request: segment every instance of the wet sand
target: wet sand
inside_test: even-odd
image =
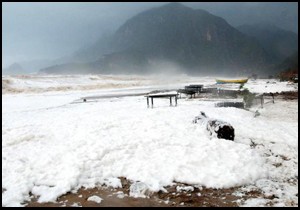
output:
[[[126,179],[122,178],[122,182],[123,188],[119,188],[115,189],[107,187],[101,187],[90,189],[81,188],[75,193],[69,193],[58,198],[56,203],[38,203],[37,198],[33,198],[27,205],[27,207],[69,207],[73,206],[92,207],[185,207],[236,207],[246,199],[259,197],[263,197],[263,193],[256,191],[250,191],[241,196],[237,196],[236,193],[240,188],[219,189],[203,188],[196,188],[192,191],[177,191],[175,187],[186,187],[187,185],[180,183],[166,188],[167,192],[158,191],[157,193],[149,194],[147,198],[137,198],[129,197],[129,190],[130,184]],[[103,199],[100,204],[92,201],[87,201],[87,199],[94,195],[98,196]]]

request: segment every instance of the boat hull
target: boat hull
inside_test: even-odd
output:
[[[222,84],[231,83],[235,83],[242,84],[247,83],[248,79],[234,79],[230,80],[224,79],[216,79],[217,84]]]

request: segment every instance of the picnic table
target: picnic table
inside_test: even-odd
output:
[[[194,95],[194,99],[195,97],[196,91],[194,90],[184,89],[180,89],[176,91],[180,94],[180,99],[181,97],[181,93],[188,95],[192,96],[191,97],[192,99]]]
[[[149,97],[151,100],[151,105],[153,109],[153,98],[169,98],[170,100],[170,106],[172,106],[172,99],[174,96],[175,102],[175,106],[177,106],[177,99],[178,93],[176,92],[168,92],[164,93],[161,93],[149,94],[145,96],[147,99],[147,106],[149,109]]]
[[[195,93],[199,93],[197,94],[201,93],[202,89],[203,89],[203,85],[197,84],[193,84],[191,85],[185,86],[185,89],[188,90],[193,90],[197,92]]]

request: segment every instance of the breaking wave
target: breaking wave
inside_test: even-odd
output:
[[[77,91],[109,89],[115,89],[135,87],[142,86],[162,85],[175,84],[189,81],[192,78],[185,75],[163,75],[161,74],[149,75],[98,75],[93,75],[18,75],[2,76],[2,94],[34,93],[38,93],[58,91],[60,92],[67,91]]]
[[[105,89],[109,89],[124,88],[140,86],[149,84],[149,79],[144,78],[136,76],[135,77],[123,76],[111,76],[99,75],[85,76],[87,75],[76,76],[72,75],[68,76],[39,76],[20,75],[16,76],[2,76],[2,94],[34,93],[39,93],[57,91],[71,91]]]

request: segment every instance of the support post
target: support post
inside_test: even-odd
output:
[[[153,109],[153,97],[151,97],[151,103]]]
[[[270,93],[272,97],[273,105],[275,103],[274,94],[272,93]]]
[[[149,108],[149,97],[147,97],[147,108]]]
[[[170,106],[172,106],[172,97],[170,95]]]

